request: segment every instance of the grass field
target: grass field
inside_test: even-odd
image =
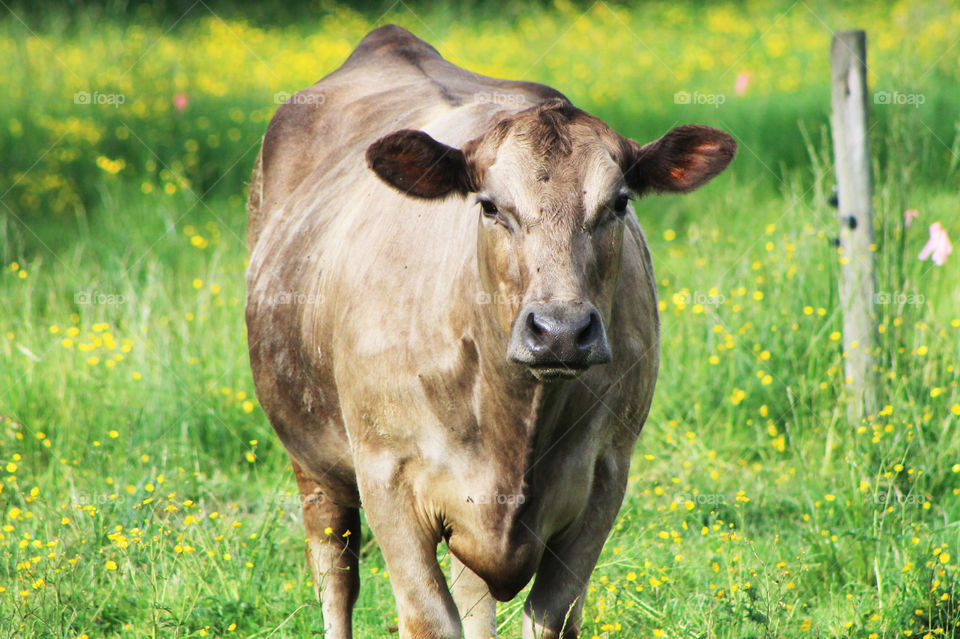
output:
[[[245,186],[265,124],[282,99],[334,69],[369,28],[397,21],[433,43],[449,59],[486,74],[548,82],[628,136],[650,140],[678,123],[697,122],[727,129],[741,144],[731,170],[694,195],[646,198],[635,207],[650,241],[662,299],[662,367],[653,409],[637,448],[622,516],[597,566],[586,608],[583,637],[884,637],[960,637],[960,432],[960,281],[957,255],[941,266],[917,258],[934,221],[959,238],[960,6],[955,2],[848,4],[759,0],[752,2],[646,4],[632,9],[602,2],[496,10],[481,4],[426,9],[399,3],[386,13],[335,8],[266,26],[196,4],[183,19],[140,9],[115,19],[84,12],[0,16],[0,124],[0,637],[319,637],[320,613],[303,559],[304,536],[292,472],[253,394],[244,336]],[[859,26],[868,30],[871,88],[888,96],[871,100],[877,235],[880,411],[858,425],[847,424],[837,287],[836,217],[828,202],[833,179],[828,132],[830,30]],[[396,612],[382,558],[371,540],[364,546],[357,637],[389,636]],[[500,607],[501,637],[518,637],[522,597]],[[920,216],[905,227],[907,208]]]

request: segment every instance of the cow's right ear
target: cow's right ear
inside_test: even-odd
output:
[[[685,125],[672,130],[659,139],[642,146],[633,140],[626,140],[624,158],[624,174],[629,187],[640,195],[650,191],[659,192],[685,193],[699,188],[726,168],[736,153],[737,145],[731,136],[725,132],[707,126]]]
[[[408,195],[428,199],[440,198],[453,194],[466,194],[476,190],[464,153],[460,150],[441,143],[422,131],[414,130],[401,130],[386,136],[375,142],[366,150],[367,165],[387,184]]]

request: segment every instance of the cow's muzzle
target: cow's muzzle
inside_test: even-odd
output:
[[[514,321],[507,353],[508,358],[515,362],[526,365],[538,379],[545,380],[572,377],[593,365],[610,362],[611,353],[602,319],[594,306],[587,302],[565,302],[549,301],[530,303],[524,306]]]

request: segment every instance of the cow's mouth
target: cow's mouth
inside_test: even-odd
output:
[[[527,367],[531,373],[538,381],[545,382],[550,382],[574,379],[590,367],[586,366],[574,366],[559,364],[549,364],[547,365],[532,365]]]

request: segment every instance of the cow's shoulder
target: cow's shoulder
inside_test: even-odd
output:
[[[415,77],[437,89],[437,98],[454,106],[468,105],[476,94],[492,90],[523,95],[530,103],[556,98],[566,99],[560,92],[548,86],[534,82],[507,80],[487,76],[467,70],[448,61],[432,46],[405,29],[396,25],[385,25],[371,32],[360,43],[341,68],[345,72],[371,69],[376,76],[385,69],[390,69],[390,80],[405,84]],[[504,95],[486,97],[508,104],[512,102]],[[406,68],[397,74],[397,67]]]
[[[429,76],[423,69],[429,59],[435,65],[450,66],[433,47],[401,27],[388,25],[376,29],[365,37],[341,67],[312,85],[289,97],[274,113],[264,136],[261,155],[263,206],[269,210],[321,165],[330,167],[346,150],[354,151],[358,140],[386,134],[391,122],[398,122],[405,113],[412,113],[431,103],[426,97],[431,94]]]
[[[280,105],[268,125],[264,136],[253,179],[257,184],[256,215],[248,208],[248,223],[257,227],[265,222],[271,210],[308,175],[320,158],[322,148],[317,145],[323,121],[323,105],[317,103],[290,102]],[[259,234],[259,229],[251,228],[251,239]]]
[[[342,66],[313,85],[295,94],[279,106],[269,124],[263,140],[259,173],[259,197],[256,214],[248,217],[254,227],[265,224],[274,209],[310,177],[314,182],[324,173],[332,171],[341,161],[348,161],[360,176],[367,169],[362,153],[372,141],[401,128],[445,130],[450,139],[465,141],[475,137],[499,118],[550,99],[566,99],[562,94],[548,86],[531,82],[498,79],[470,72],[445,60],[435,48],[399,26],[387,25],[374,30],[364,38]],[[253,238],[260,233],[253,228]]]
[[[443,59],[438,51],[432,46],[402,27],[391,24],[382,26],[369,33],[359,44],[344,63],[343,68],[366,63],[372,59],[388,57],[404,59],[416,66],[421,59]]]

